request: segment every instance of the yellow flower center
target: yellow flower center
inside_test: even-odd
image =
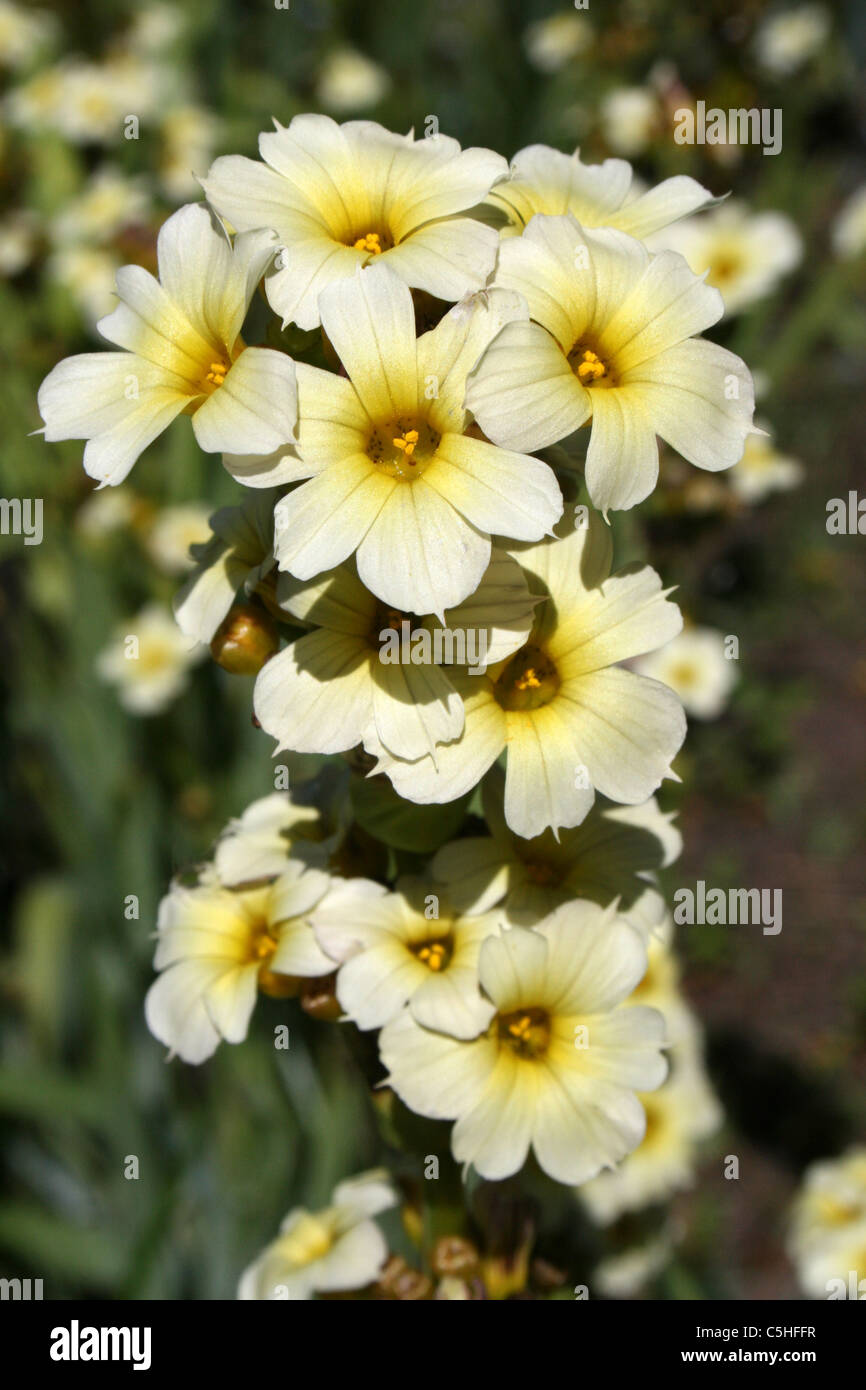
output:
[[[607,387],[616,384],[610,361],[598,352],[597,347],[592,347],[584,343],[577,343],[568,355],[569,364],[582,385],[588,388],[599,385]]]
[[[270,997],[279,998],[292,997],[298,993],[299,984],[295,977],[276,972],[269,967],[278,945],[278,939],[268,922],[262,921],[253,926],[250,936],[247,951],[247,959],[249,963],[258,962],[257,982],[259,990]]]
[[[130,663],[130,673],[133,677],[140,676],[154,676],[172,668],[177,663],[177,650],[167,642],[163,642],[158,639],[145,637],[140,640],[138,660]]]
[[[556,695],[560,686],[560,680],[555,663],[541,648],[528,644],[511,659],[495,683],[494,695],[501,707],[510,711],[533,710],[549,703]]]
[[[412,429],[397,437],[392,440],[393,446],[402,452],[408,461],[411,459],[419,440],[419,431]]]
[[[374,231],[369,231],[356,239],[353,243],[353,249],[370,253],[376,255],[381,254],[384,249],[381,243],[381,233]]]
[[[437,972],[443,969],[447,961],[446,949],[443,943],[436,942],[428,946],[423,947],[417,954],[419,959],[425,963],[431,971]]]
[[[250,944],[250,960],[258,960],[263,961],[270,960],[276,950],[278,943],[276,938],[271,932],[268,924],[261,924],[254,929]]]
[[[316,1216],[304,1213],[292,1230],[278,1240],[279,1252],[292,1268],[301,1268],[320,1259],[330,1252],[333,1242],[333,1232],[330,1223]]]
[[[742,268],[741,259],[733,251],[719,254],[711,260],[708,270],[708,278],[711,284],[716,285],[722,284],[736,278]]]
[[[205,377],[205,382],[210,383],[215,387],[221,386],[224,382],[229,368],[228,364],[220,360],[211,363],[208,371]]]
[[[427,966],[430,971],[437,973],[445,969],[450,962],[453,950],[453,943],[450,937],[444,937],[433,941],[425,941],[415,944],[410,948],[417,959]]]
[[[606,375],[606,366],[592,350],[587,349],[583,352],[581,360],[577,368],[577,373],[580,379],[585,383],[593,382]]]
[[[506,1014],[499,1014],[494,1022],[499,1041],[507,1046],[520,1057],[534,1060],[544,1055],[550,1043],[551,1029],[550,1017],[545,1010],[535,1007],[528,1007]]]
[[[400,417],[395,421],[384,424],[375,428],[368,441],[367,452],[369,458],[384,472],[393,477],[412,482],[424,469],[434,456],[441,437],[426,421]]]
[[[691,662],[683,660],[674,664],[670,669],[670,677],[675,689],[688,689],[698,684],[698,673],[695,666]]]

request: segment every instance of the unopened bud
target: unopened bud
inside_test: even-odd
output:
[[[475,1246],[469,1241],[461,1236],[442,1236],[437,1240],[432,1253],[431,1262],[434,1273],[441,1278],[449,1276],[468,1276],[478,1268],[479,1254]]]
[[[300,1000],[302,1009],[309,1015],[321,1021],[335,1021],[342,1016],[342,1009],[336,997],[336,972],[327,976],[303,980]]]
[[[214,660],[224,669],[233,674],[252,675],[258,673],[265,663],[279,649],[279,638],[276,624],[269,614],[258,604],[237,604],[232,607],[211,641],[210,648]]]
[[[386,1263],[374,1288],[377,1296],[382,1299],[404,1301],[421,1301],[431,1299],[433,1292],[433,1282],[425,1275],[409,1266],[402,1257],[394,1255]]]

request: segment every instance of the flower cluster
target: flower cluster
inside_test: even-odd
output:
[[[638,195],[624,160],[593,166],[536,145],[507,161],[444,136],[397,135],[371,122],[304,115],[260,137],[261,160],[219,157],[202,182],[207,201],[180,208],[159,232],[157,276],[134,264],[117,273],[118,304],[98,325],[114,350],[73,356],[54,367],[38,393],[46,440],[84,439],[84,468],[101,486],[117,484],[178,415],[245,490],[238,505],[217,511],[175,602],[179,651],[210,651],[224,669],[255,675],[254,718],[283,753],[338,758],[353,795],[333,817],[309,794],[277,792],[253,804],[220,838],[210,862],[174,882],[161,905],[148,1026],[171,1051],[192,1064],[245,1037],[258,994],[298,999],[308,1014],[375,1035],[385,1085],[420,1120],[449,1121],[453,1159],[494,1181],[535,1163],[603,1221],[688,1183],[696,1143],[718,1123],[691,1017],[679,996],[658,872],[679,855],[680,835],[654,799],[685,738],[684,696],[653,653],[678,639],[677,670],[689,654],[679,609],[649,564],[615,564],[610,514],[639,504],[656,487],[660,438],[697,467],[715,472],[738,464],[753,428],[753,381],[741,360],[699,335],[723,315],[722,299],[675,249],[651,249],[646,240],[713,200],[693,179],[678,177]],[[276,1241],[242,1277],[242,1298],[300,1297],[370,1284],[387,1254],[372,1217],[396,1199],[376,1173],[339,1187],[326,1212],[292,1211]],[[358,862],[349,829],[363,773],[399,807],[473,806],[488,832],[440,837],[432,860]],[[150,656],[153,694],[126,683],[130,708],[158,701],[170,660]],[[698,714],[722,707],[724,692],[710,690],[691,701]],[[103,674],[123,684],[125,651],[113,650]]]

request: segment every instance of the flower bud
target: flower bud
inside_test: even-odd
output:
[[[465,1278],[476,1271],[480,1257],[476,1248],[471,1242],[460,1236],[450,1235],[441,1237],[437,1240],[432,1253],[431,1262],[434,1274],[443,1279],[453,1275]]]
[[[276,623],[266,611],[257,604],[237,604],[232,607],[211,641],[210,648],[214,660],[224,669],[233,674],[252,675],[257,673],[265,663],[278,650],[279,641]]]
[[[414,1269],[401,1257],[394,1255],[389,1258],[381,1272],[375,1288],[376,1296],[382,1299],[402,1301],[418,1301],[429,1300],[433,1293],[433,1285],[429,1277]]]
[[[335,1021],[342,1016],[342,1009],[336,997],[336,971],[334,973],[324,977],[306,979],[303,983],[300,998],[301,1006],[308,1015],[321,1021]]]

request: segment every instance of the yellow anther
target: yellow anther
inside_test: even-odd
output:
[[[541,688],[541,681],[538,677],[534,668],[530,666],[514,683],[515,689],[522,690],[537,688]]]
[[[372,254],[381,254],[383,249],[380,240],[380,234],[374,231],[367,233],[359,238],[353,243],[354,249]]]
[[[517,1038],[525,1039],[529,1036],[531,1029],[531,1020],[529,1015],[523,1015],[517,1020],[508,1024],[508,1031]]]
[[[226,375],[229,369],[225,362],[211,362],[210,368],[206,376],[205,380],[211,383],[215,386],[220,386],[224,383]]]
[[[267,928],[259,928],[255,933],[251,945],[251,959],[265,960],[269,959],[277,949],[278,941]]]
[[[582,359],[577,369],[577,376],[584,382],[597,380],[606,375],[607,370],[604,364],[594,351],[588,349],[583,352]]]
[[[438,971],[442,969],[445,963],[446,957],[446,951],[444,946],[441,942],[437,942],[422,948],[418,953],[418,958],[426,964],[432,971]]]
[[[418,431],[413,429],[405,432],[401,435],[392,439],[393,446],[401,451],[405,456],[407,460],[411,460],[414,451],[419,439],[419,435]]]

